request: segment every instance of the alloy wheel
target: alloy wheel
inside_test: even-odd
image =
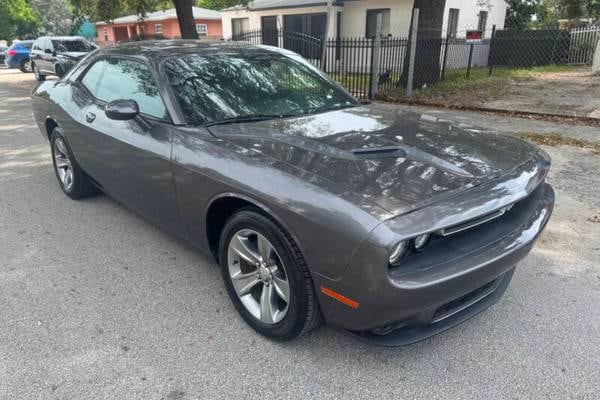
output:
[[[30,60],[26,60],[23,64],[23,67],[26,72],[32,72],[32,67],[31,62]]]
[[[275,324],[279,322],[286,316],[290,301],[290,286],[286,271],[282,260],[273,246],[266,237],[251,229],[242,229],[234,234],[229,241],[227,261],[229,274],[235,291],[242,304],[250,314],[265,324]]]
[[[74,181],[73,176],[73,170],[72,165],[65,143],[63,139],[59,137],[54,142],[54,147],[53,152],[56,171],[64,190],[68,192],[72,189]]]

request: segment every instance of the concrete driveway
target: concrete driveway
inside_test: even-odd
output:
[[[264,339],[249,329],[236,313],[225,293],[215,262],[153,226],[105,196],[78,202],[67,199],[58,188],[51,166],[49,148],[33,122],[29,94],[33,76],[4,70],[0,72],[0,399],[222,399],[247,398],[268,399],[359,399],[598,399],[600,395],[600,222],[600,156],[574,147],[546,148],[555,160],[550,179],[557,191],[556,212],[538,246],[520,265],[504,298],[488,311],[450,331],[410,347],[389,349],[366,345],[326,326],[293,343],[281,344]]]

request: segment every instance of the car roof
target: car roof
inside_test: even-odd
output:
[[[43,38],[47,39],[64,41],[77,40],[85,40],[85,38],[81,36],[43,36],[38,38],[39,39],[43,39]]]
[[[99,50],[105,54],[140,56],[155,59],[159,59],[168,58],[173,55],[192,54],[214,54],[220,52],[236,53],[249,52],[253,52],[294,54],[287,50],[269,46],[248,44],[243,42],[234,42],[218,40],[210,41],[202,40],[198,40],[176,39],[178,40],[164,40],[142,41],[128,42],[120,43],[115,46]]]

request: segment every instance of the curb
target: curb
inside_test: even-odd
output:
[[[420,106],[431,107],[449,110],[481,112],[491,114],[502,115],[553,122],[561,124],[576,125],[585,125],[595,127],[600,127],[600,118],[576,116],[572,116],[548,113],[523,111],[505,110],[483,107],[455,106],[451,106],[440,103],[431,103],[415,101],[392,100],[380,99],[378,101],[390,104],[400,104],[412,106]]]

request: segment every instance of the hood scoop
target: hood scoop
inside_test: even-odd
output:
[[[354,149],[350,150],[355,156],[361,159],[372,159],[395,158],[406,158],[407,154],[401,147],[397,146],[386,146],[382,147],[370,147]]]

